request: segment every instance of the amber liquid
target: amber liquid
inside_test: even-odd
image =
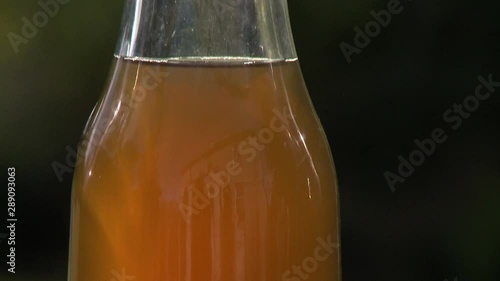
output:
[[[96,107],[86,128],[74,181],[69,274],[69,281],[117,281],[126,280],[149,281],[222,281],[307,280],[340,281],[339,246],[324,247],[325,243],[339,243],[337,192],[336,179],[328,144],[310,101],[297,62],[265,62],[246,65],[238,62],[188,63],[153,63],[115,60],[114,71],[107,90]]]

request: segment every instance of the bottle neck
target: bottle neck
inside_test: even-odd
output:
[[[132,59],[157,61],[170,60],[241,60],[245,61],[266,60],[284,60],[297,59],[290,26],[287,4],[286,0],[126,0],[125,8],[122,23],[122,33],[116,51],[116,56]]]

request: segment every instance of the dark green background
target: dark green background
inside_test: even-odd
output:
[[[442,113],[474,92],[478,76],[492,74],[494,79],[500,82],[500,20],[497,1],[407,0],[402,2],[404,9],[367,47],[348,64],[339,48],[341,41],[353,44],[355,26],[364,27],[372,18],[370,11],[384,9],[389,1],[331,0],[302,1],[290,0],[289,5],[296,44],[305,78],[315,105],[330,140],[338,171],[341,197],[343,277],[345,281],[373,280],[440,281],[448,279],[483,281],[500,279],[500,89],[478,108],[457,132],[443,121]],[[17,170],[17,214],[19,219],[17,231],[17,275],[6,274],[6,242],[0,243],[0,280],[66,280],[71,175],[65,173],[63,183],[59,182],[51,167],[53,161],[65,162],[67,144],[75,148],[88,116],[104,87],[118,34],[123,0],[102,0],[71,1],[16,54],[6,38],[9,32],[21,33],[22,17],[30,17],[41,8],[33,1],[0,0],[0,168],[2,213],[6,202],[6,168],[13,165]],[[432,129],[444,128],[450,138],[404,183],[397,185],[395,194],[391,192],[383,176],[386,170],[395,171],[399,155],[407,156],[415,147],[413,140],[430,137]]]

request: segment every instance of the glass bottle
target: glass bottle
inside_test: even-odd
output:
[[[69,273],[69,281],[121,281],[125,280],[158,281],[213,281],[340,280],[339,220],[337,182],[329,146],[306,89],[297,58],[290,27],[286,0],[126,0],[121,34],[108,84],[89,120],[78,153],[78,161],[73,184]]]

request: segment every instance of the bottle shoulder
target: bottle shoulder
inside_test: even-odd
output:
[[[318,173],[330,181],[335,177],[327,141],[311,104],[297,62],[285,62],[247,66],[223,65],[170,65],[135,62],[125,62],[115,70],[115,75],[96,108],[86,131],[81,154],[88,166],[87,170],[96,163],[115,163],[124,161],[133,167],[137,165],[160,168],[174,164],[178,169],[176,177],[193,170],[226,169],[234,161],[245,167],[241,180],[246,181],[269,176],[276,172],[301,177],[301,181]],[[268,171],[262,174],[262,168]]]

